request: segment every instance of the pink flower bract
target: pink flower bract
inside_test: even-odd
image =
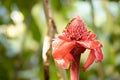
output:
[[[101,62],[103,60],[103,56],[101,48],[102,48],[102,44],[97,40],[95,40],[96,34],[91,34],[90,31],[87,30],[86,25],[85,25],[83,20],[79,17],[78,16],[74,18],[68,23],[68,24],[66,29],[60,34],[56,36],[52,44],[53,52],[53,57],[61,67],[67,69],[69,66],[71,62],[71,66],[74,62],[74,64],[79,64],[79,60],[78,62],[77,59],[81,59],[77,57],[81,55],[82,52],[83,54],[85,50],[88,49],[90,50],[90,52],[86,61],[83,67],[84,72],[94,61],[94,60],[98,60],[96,61]]]

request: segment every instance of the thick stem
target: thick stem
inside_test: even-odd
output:
[[[51,51],[52,47],[51,49],[52,41],[53,37],[55,37],[55,35],[57,32],[56,26],[53,18],[52,13],[50,2],[50,0],[42,0],[43,2],[44,10],[47,22],[48,28],[47,34],[46,34],[43,46],[43,53],[42,54],[44,62],[44,74],[45,80],[49,80],[50,75],[49,72],[50,57]],[[67,80],[66,74],[64,70],[62,68],[58,67],[59,71],[58,73],[60,74],[60,80]]]
[[[48,30],[44,40],[43,49],[43,53],[42,53],[44,64],[44,74],[45,80],[49,80],[49,75],[50,77],[49,73],[49,69],[50,59],[51,48],[52,40],[54,33],[53,34],[54,31],[52,30],[57,30],[53,28],[55,28],[54,20],[53,22],[51,7],[50,4],[50,0],[43,0],[43,5],[46,19],[47,20]]]
[[[82,55],[77,55],[74,62],[73,61],[70,67],[70,70],[71,80],[79,80],[79,73],[80,61],[80,56]]]

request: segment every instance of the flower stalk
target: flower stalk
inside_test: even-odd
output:
[[[70,67],[70,70],[71,80],[79,80],[80,74],[79,70],[80,64],[80,55],[77,55],[79,56],[75,56],[77,57],[75,61],[77,62],[73,62]]]

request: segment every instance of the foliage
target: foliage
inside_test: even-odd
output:
[[[43,63],[41,53],[42,55],[42,48],[44,36],[46,32],[47,28],[46,20],[45,18],[42,1],[36,0],[5,0],[1,0],[0,3],[0,80],[44,80],[43,67]],[[78,15],[82,17],[85,21],[87,26],[92,32],[96,32],[98,36],[96,37],[103,43],[104,61],[101,63],[95,63],[85,72],[81,71],[80,69],[80,74],[81,80],[119,80],[120,78],[120,1],[117,0],[113,1],[96,0],[92,0],[92,4],[89,0],[51,0],[52,12],[53,10],[55,23],[57,25],[57,29],[60,34],[63,29],[64,29],[69,21],[73,16]],[[57,70],[54,61],[51,56],[50,67],[50,80],[58,80],[59,78],[58,74],[57,76]],[[88,51],[86,51],[86,53],[82,55],[82,57],[81,66],[82,66],[87,57]],[[66,70],[67,74],[68,78],[69,76],[69,70]]]

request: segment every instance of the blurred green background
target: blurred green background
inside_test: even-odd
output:
[[[47,25],[43,8],[43,5],[41,0],[1,0],[0,3],[0,80],[44,80],[43,66],[42,53],[42,48],[44,37],[46,33],[47,29]],[[84,73],[81,67],[82,67],[87,57],[89,51],[85,51],[87,52],[82,55],[82,57],[80,69],[80,76],[81,80],[120,80],[120,1],[118,0],[91,0],[93,1],[87,0],[51,0],[51,2],[52,10],[56,26],[59,33],[63,32],[62,31],[73,16],[80,16],[85,20],[86,24],[90,31],[97,34],[97,39],[98,39],[102,42],[103,46],[104,60],[102,63],[96,63],[96,62],[85,72]],[[59,80],[57,73],[57,71],[53,60],[51,57],[50,66],[50,80]],[[69,70],[70,69],[66,70],[68,79],[69,77]]]

